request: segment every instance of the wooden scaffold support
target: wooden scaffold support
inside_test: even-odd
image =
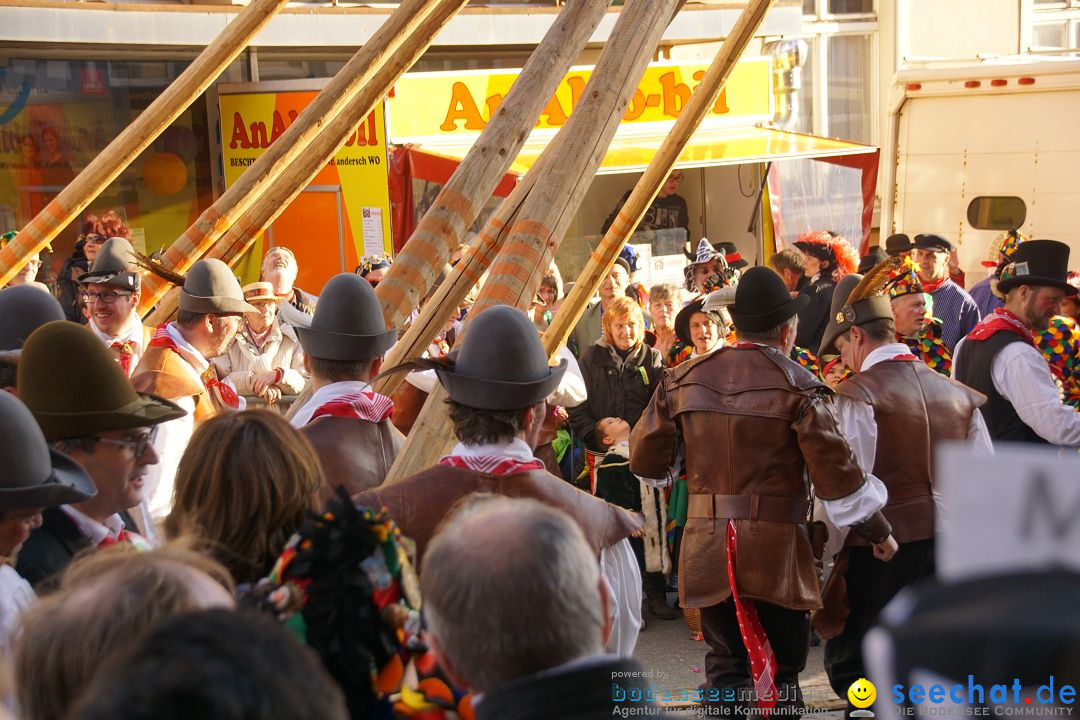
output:
[[[4,287],[26,263],[32,257],[38,254],[118,177],[135,159],[213,83],[285,4],[287,0],[254,0],[243,9],[176,79],[111,142],[0,251],[0,287]]]

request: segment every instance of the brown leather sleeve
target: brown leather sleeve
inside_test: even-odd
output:
[[[863,522],[851,527],[851,531],[873,544],[879,543],[885,540],[892,532],[892,528],[889,522],[880,511],[876,511]]]
[[[666,383],[661,382],[652,397],[642,416],[632,430],[630,440],[630,467],[632,472],[642,477],[661,478],[665,476],[674,456],[677,438],[677,428],[668,408]]]
[[[831,398],[819,395],[807,397],[803,411],[793,424],[800,448],[818,497],[824,500],[831,500],[845,497],[858,490],[865,481],[865,475],[840,430],[838,422],[834,414]]]

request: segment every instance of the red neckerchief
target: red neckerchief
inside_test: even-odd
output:
[[[1031,346],[1035,347],[1034,338],[1026,325],[1018,316],[1004,308],[996,308],[993,313],[983,318],[967,336],[970,340],[980,341],[987,340],[999,331],[1011,332],[1021,338]]]
[[[137,545],[140,540],[144,543],[148,543],[147,540],[137,533],[125,529],[121,529],[117,536],[107,535],[97,545],[98,548],[105,548],[124,543],[133,544]]]
[[[130,377],[132,369],[132,363],[134,356],[135,344],[131,341],[115,341],[109,348],[117,352],[119,362],[126,376]]]
[[[947,275],[940,280],[931,282],[920,280],[924,293],[932,293],[939,289],[942,286],[951,278]]]
[[[370,391],[361,391],[333,399],[319,406],[313,413],[309,422],[323,416],[349,418],[377,423],[389,419],[393,413],[393,402],[389,397]]]
[[[229,409],[240,410],[239,398],[232,386],[218,379],[212,364],[199,377],[210,398],[219,400],[221,404]],[[155,329],[149,344],[150,347],[163,347],[168,348],[179,355],[186,362],[194,368],[190,352],[180,348],[168,333],[166,324],[161,324]]]
[[[747,652],[754,684],[757,706],[763,713],[767,717],[778,702],[775,678],[777,666],[774,651],[760,621],[754,601],[740,599],[736,584],[736,528],[734,520],[729,520],[727,526],[727,574],[736,610],[736,617]]]
[[[448,455],[437,461],[440,465],[476,471],[495,476],[506,476],[529,471],[546,469],[543,462],[535,458],[529,461],[523,461],[503,456],[466,456]]]

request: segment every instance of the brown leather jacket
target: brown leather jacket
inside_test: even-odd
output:
[[[388,420],[378,423],[351,418],[322,416],[304,426],[301,431],[313,445],[323,467],[325,480],[320,490],[320,497],[323,502],[336,497],[336,487],[342,484],[351,496],[382,484],[404,442],[404,437]]]
[[[679,594],[685,607],[710,607],[732,596],[727,574],[726,520],[736,519],[737,545],[736,580],[741,597],[766,601],[786,608],[808,610],[821,606],[819,580],[806,523],[810,506],[807,473],[821,499],[840,499],[860,490],[866,479],[837,425],[829,389],[808,372],[773,348],[754,345],[726,348],[668,370],[631,437],[631,470],[641,477],[664,477],[681,446],[684,451],[690,504],[680,555]],[[881,541],[888,535],[888,525],[877,511],[857,530]]]
[[[131,383],[138,392],[153,394],[171,400],[187,397],[194,398],[196,404],[194,418],[196,425],[217,414],[217,410],[201,382],[192,378],[192,369],[181,356],[169,348],[157,346],[148,348],[132,372]]]
[[[597,557],[605,547],[613,545],[642,528],[644,524],[642,516],[617,507],[578,489],[545,471],[537,470],[503,476],[498,476],[460,468],[437,465],[400,482],[367,491],[353,498],[357,504],[378,509],[386,507],[404,535],[415,541],[418,563],[446,513],[461,499],[475,491],[514,497],[530,497],[563,510],[576,520]]]
[[[985,396],[932,370],[922,361],[889,360],[877,364],[848,378],[836,388],[836,394],[872,406],[877,426],[876,452],[872,473],[886,485],[889,497],[883,513],[892,526],[894,538],[900,543],[933,538],[935,507],[933,493],[934,445],[942,441],[967,439],[972,416],[986,400]],[[849,538],[848,544],[867,544],[858,536]]]

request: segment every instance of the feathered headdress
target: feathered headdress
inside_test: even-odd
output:
[[[859,262],[859,257],[857,252],[847,240],[841,236],[837,235],[832,237],[832,246],[836,260],[837,272],[835,275],[836,279],[845,275],[853,273],[857,270]]]
[[[167,268],[154,258],[136,250],[133,254],[134,258],[134,262],[138,267],[148,271],[152,274],[170,283],[179,287],[183,287],[187,277],[183,274]]]
[[[981,263],[985,268],[996,268],[1010,261],[1013,255],[1020,244],[1029,240],[1028,236],[1014,228],[1002,233],[991,243],[987,259]]]
[[[845,303],[845,311],[847,307],[876,296],[882,295],[889,284],[893,273],[900,269],[901,263],[899,258],[891,257],[873,267],[859,282],[850,293]]]

